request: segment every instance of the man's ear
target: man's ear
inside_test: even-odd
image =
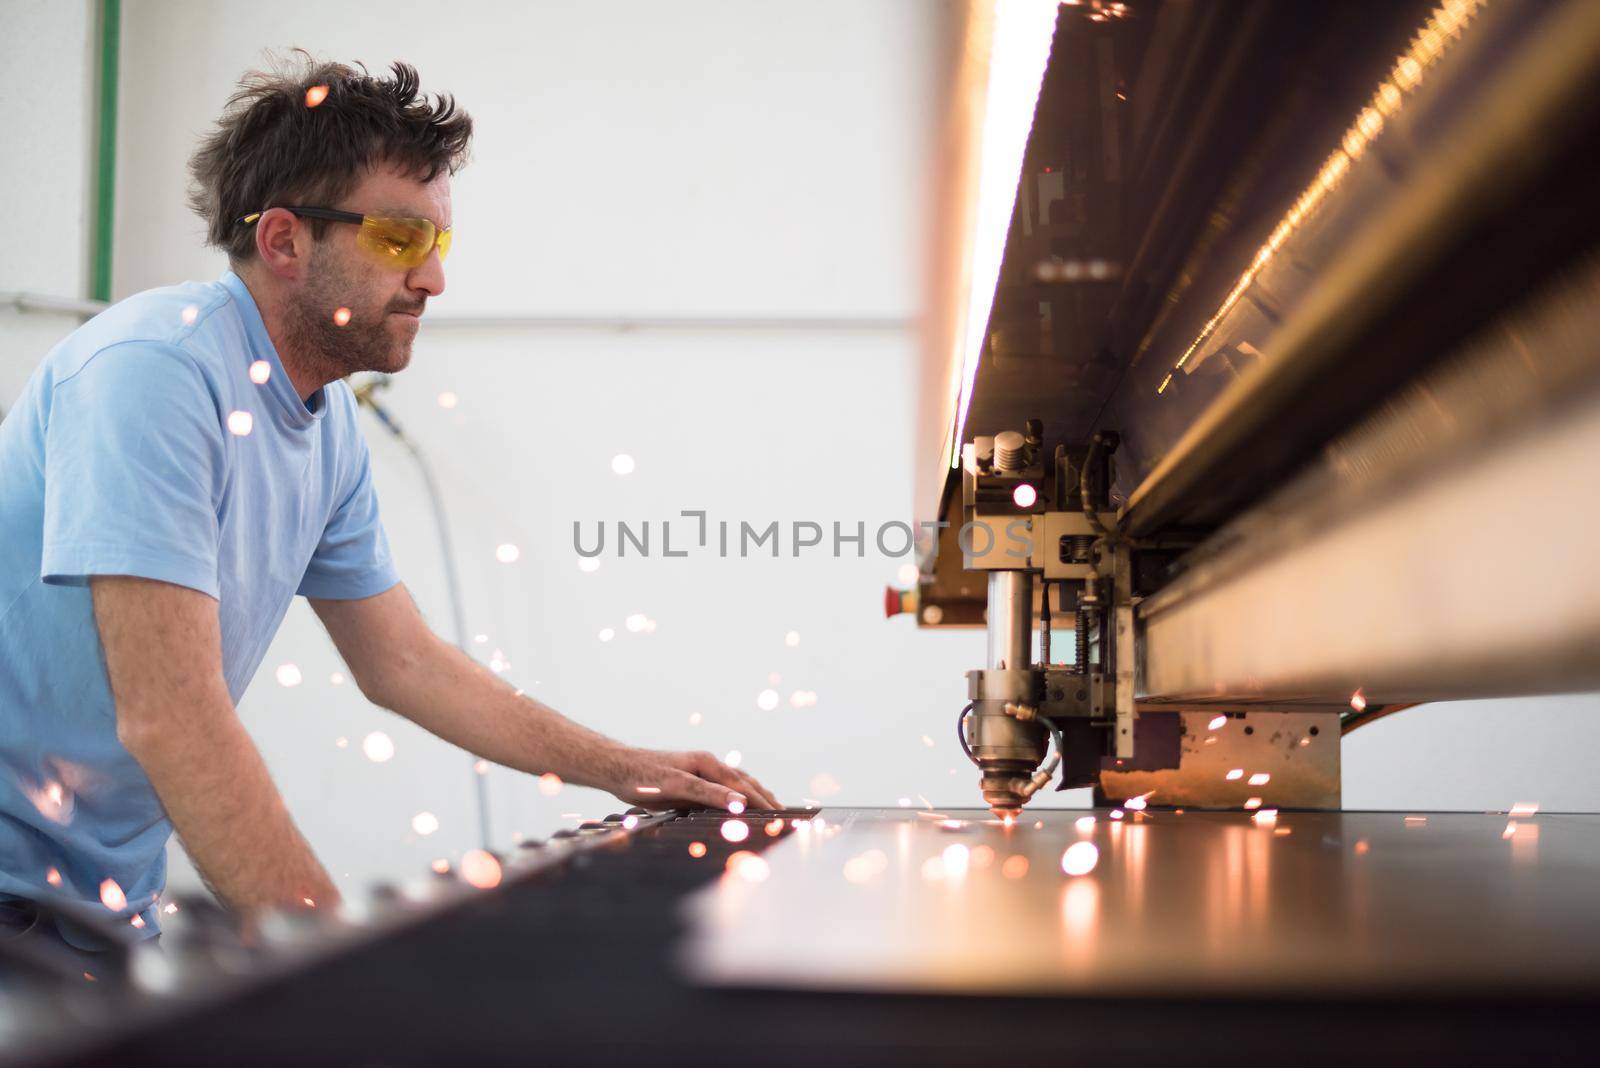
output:
[[[310,255],[312,237],[307,226],[286,208],[273,208],[264,212],[255,223],[255,235],[256,249],[263,265],[275,275],[286,280],[298,280],[303,274]]]

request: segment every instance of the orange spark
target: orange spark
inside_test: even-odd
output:
[[[1087,834],[1092,832],[1096,821],[1094,816],[1090,815],[1078,817],[1075,821],[1075,827],[1080,834]]]
[[[1026,856],[1019,854],[1013,854],[1006,859],[1002,866],[1002,874],[1009,879],[1019,879],[1025,876],[1029,868],[1029,862]]]
[[[1243,807],[1246,810],[1251,810],[1258,809],[1264,801],[1259,797],[1250,797],[1244,802]]]
[[[694,841],[688,847],[688,851],[691,857],[698,859],[704,857],[707,851],[706,845],[698,841]]]
[[[255,384],[260,385],[264,384],[270,379],[271,367],[267,361],[257,360],[250,364],[248,373],[251,381]]]
[[[462,878],[470,885],[480,889],[491,889],[501,883],[502,871],[500,863],[494,855],[481,849],[473,849],[463,855],[460,867]]]
[[[351,310],[347,307],[340,307],[333,313],[333,322],[338,326],[342,327],[348,324],[351,319]]]
[[[1370,850],[1370,844],[1364,839],[1356,841],[1354,851],[1356,855],[1366,855]]]
[[[1278,809],[1261,809],[1254,814],[1253,819],[1258,826],[1269,827],[1275,825],[1278,814]]]
[[[736,819],[729,819],[722,822],[720,833],[725,840],[735,843],[745,841],[749,834],[749,829],[747,825]]]
[[[1236,768],[1228,771],[1225,775],[1226,781],[1235,781],[1243,778],[1244,772],[1242,768]]]
[[[661,788],[657,786],[637,786],[636,792],[643,795],[659,795],[661,792]]]
[[[441,875],[448,874],[450,870],[450,865],[447,859],[443,858],[438,858],[433,861],[431,867],[434,872]]]
[[[782,833],[784,826],[784,820],[781,818],[774,818],[765,825],[765,833],[769,836],[776,836]]]
[[[1260,772],[1251,775],[1248,781],[1249,785],[1256,786],[1264,785],[1269,782],[1271,777],[1270,773]]]
[[[1099,850],[1092,842],[1082,841],[1073,844],[1062,854],[1061,867],[1064,873],[1070,876],[1086,875],[1096,867],[1099,857]]]
[[[142,916],[136,914],[130,918],[130,925],[137,929],[145,928],[146,924]]]
[[[736,797],[728,802],[727,809],[732,815],[741,815],[746,809],[745,802]]]
[[[47,870],[46,880],[49,885],[56,887],[62,886],[62,877],[58,869],[52,867]]]
[[[113,911],[120,911],[126,907],[127,901],[124,891],[114,879],[108,878],[100,884],[100,896],[104,906]]]
[[[726,871],[748,882],[757,883],[766,880],[770,872],[767,861],[753,852],[741,850],[729,855],[725,867]]]
[[[329,85],[316,85],[307,89],[305,95],[305,105],[309,108],[315,108],[325,100],[329,92]]]
[[[1512,818],[1526,818],[1535,815],[1539,810],[1539,806],[1537,802],[1519,801],[1512,806],[1508,814]]]
[[[548,797],[553,797],[560,793],[563,783],[562,779],[553,772],[547,772],[539,776],[538,787],[541,794]]]
[[[1349,702],[1352,709],[1357,712],[1364,711],[1367,706],[1367,702],[1361,690],[1357,689],[1352,695]]]
[[[1211,731],[1221,730],[1227,723],[1227,717],[1224,715],[1217,715],[1209,721],[1207,729]]]

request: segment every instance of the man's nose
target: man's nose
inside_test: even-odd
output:
[[[422,291],[433,297],[441,295],[445,289],[445,275],[441,259],[436,248],[431,250],[424,262],[410,272],[407,280],[408,288]]]

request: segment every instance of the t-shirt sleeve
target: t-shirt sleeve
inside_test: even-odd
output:
[[[372,482],[370,460],[365,441],[357,430],[352,433],[353,486],[343,498],[330,519],[303,577],[297,594],[311,598],[337,600],[354,600],[376,595],[395,585],[399,580],[379,514],[378,502]]]
[[[52,391],[45,440],[45,494],[41,579],[56,585],[85,585],[90,575],[136,576],[179,584],[218,598],[218,502],[225,473],[225,445],[217,401],[200,369],[185,351],[158,342],[130,341],[111,346],[91,357],[75,374],[56,383]]]

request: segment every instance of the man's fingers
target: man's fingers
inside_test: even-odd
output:
[[[744,794],[752,807],[771,810],[781,807],[772,795],[752,777],[705,753],[690,754],[693,767],[702,777],[729,787]]]
[[[748,805],[748,800],[742,792],[705,779],[688,772],[681,772],[674,780],[671,792],[674,798],[717,809],[728,810],[735,800]]]
[[[777,810],[783,807],[768,790],[752,776],[742,772],[737,772],[737,776],[742,785],[742,789],[757,807],[769,810]]]

